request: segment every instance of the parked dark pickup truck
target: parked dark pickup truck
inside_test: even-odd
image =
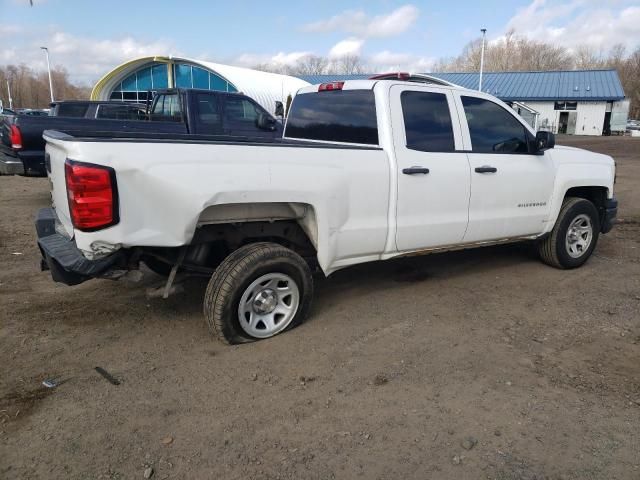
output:
[[[87,136],[91,134],[120,133],[144,133],[200,135],[220,135],[271,140],[282,136],[282,125],[252,99],[242,94],[190,89],[171,89],[157,92],[148,114],[139,120],[96,118],[80,118],[60,116],[38,117],[16,115],[4,117],[0,126],[0,174],[12,174],[46,176],[44,152],[45,144],[42,135],[44,130],[55,130],[77,136]]]

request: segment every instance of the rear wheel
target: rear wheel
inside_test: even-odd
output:
[[[204,305],[204,314],[211,332],[223,342],[233,344],[257,340],[271,337],[300,324],[306,317],[309,309],[313,292],[313,282],[309,265],[296,253],[280,245],[272,243],[257,243],[244,246],[229,255],[218,267],[212,276],[205,294]]]
[[[582,198],[568,197],[564,201],[555,225],[550,235],[539,243],[538,249],[541,259],[546,263],[557,268],[567,269],[579,267],[588,260],[596,246],[600,229],[599,216],[596,208],[592,202]]]

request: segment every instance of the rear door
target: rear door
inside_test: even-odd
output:
[[[391,87],[390,94],[394,147],[396,158],[398,196],[396,214],[397,227],[396,241],[399,252],[458,244],[462,241],[467,226],[470,189],[470,174],[468,158],[464,150],[454,100],[450,90],[433,87],[395,85]]]
[[[471,193],[469,205],[469,224],[464,239],[465,243],[503,239],[540,233],[548,216],[555,177],[555,171],[550,155],[546,152],[542,155],[530,153],[534,137],[524,123],[512,110],[490,99],[455,93],[461,115],[462,129],[471,169]]]
[[[193,94],[192,108],[195,114],[191,116],[195,124],[192,127],[194,133],[209,135],[219,135],[223,134],[222,119],[222,108],[220,96],[212,92],[199,92]]]

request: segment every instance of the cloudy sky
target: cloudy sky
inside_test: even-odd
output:
[[[0,0],[0,64],[25,63],[37,69],[46,68],[41,46],[49,47],[52,64],[66,67],[74,81],[91,84],[107,71],[123,61],[140,55],[171,54],[245,66],[271,62],[288,64],[309,53],[333,57],[349,54],[360,55],[366,63],[382,68],[427,72],[435,59],[457,55],[466,43],[478,36],[480,27],[488,28],[488,39],[497,39],[512,27],[519,34],[569,47],[584,44],[605,50],[615,43],[623,43],[630,49],[640,46],[640,0],[577,0],[569,1],[521,0],[501,1],[497,0],[415,1],[411,3],[389,0],[323,2],[319,1],[243,1],[184,0],[172,2],[116,0],[33,0],[33,8],[28,0]]]

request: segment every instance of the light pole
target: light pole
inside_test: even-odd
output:
[[[54,100],[54,96],[53,89],[51,72],[49,56],[49,52],[47,47],[40,47],[45,53],[47,62],[48,76],[49,80],[50,92],[51,101],[53,104]]]
[[[486,33],[486,28],[482,28],[484,29],[481,29],[482,35],[482,43],[481,54],[480,65],[479,84],[478,91],[482,91],[483,72],[484,64],[485,41]]]
[[[12,99],[10,86],[9,79],[6,79],[7,88],[9,104],[9,109],[13,109],[13,101]]]

